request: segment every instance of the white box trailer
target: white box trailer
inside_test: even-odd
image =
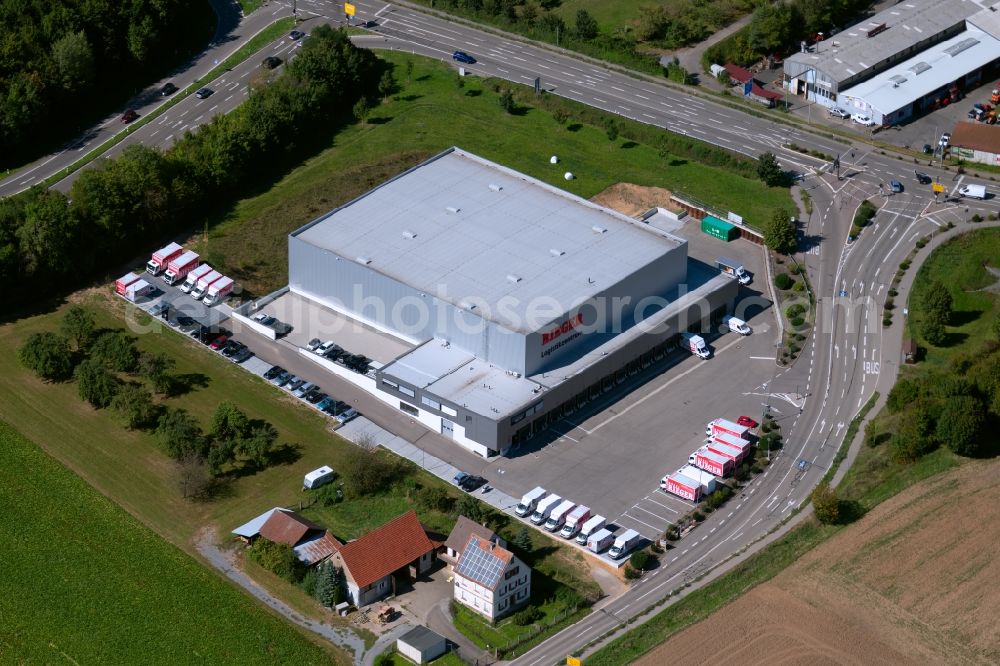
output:
[[[154,286],[144,279],[140,279],[126,286],[124,294],[125,298],[131,302],[135,303],[141,297],[151,294],[154,290]]]
[[[606,523],[605,517],[598,515],[590,518],[583,524],[575,539],[577,543],[584,546],[588,544],[590,537],[605,527]]]
[[[551,512],[562,499],[560,496],[553,494],[542,498],[538,503],[535,512],[531,515],[530,520],[533,524],[540,525],[547,520]]]
[[[607,528],[602,528],[588,537],[586,544],[588,549],[595,553],[600,553],[612,545],[614,541],[614,535]]]
[[[742,463],[744,455],[743,449],[715,440],[711,440],[704,448],[719,455],[731,459],[736,464]],[[693,464],[693,460],[689,458],[689,463]]]
[[[706,495],[715,491],[719,484],[719,479],[715,476],[690,464],[678,469],[678,473],[700,483],[702,487],[702,495]]]
[[[303,487],[307,489],[317,488],[332,481],[336,476],[335,470],[328,466],[323,466],[308,473],[304,477]]]
[[[678,473],[674,473],[663,478],[660,483],[660,487],[663,491],[693,502],[698,502],[701,496],[702,488],[699,481]]]
[[[132,273],[127,273],[116,281],[115,286],[117,295],[125,295],[127,287],[140,279],[139,275]]]
[[[551,532],[555,532],[561,528],[565,522],[567,516],[576,506],[575,502],[569,500],[565,500],[554,509],[553,509],[544,525],[545,529]]]
[[[520,517],[530,515],[534,510],[540,500],[546,496],[547,492],[545,489],[539,486],[534,488],[523,496],[520,503],[515,508],[515,514]]]

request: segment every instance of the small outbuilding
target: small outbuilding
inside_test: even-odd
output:
[[[396,640],[396,648],[399,653],[417,664],[424,664],[444,654],[447,650],[447,640],[442,636],[424,626],[419,625]]]

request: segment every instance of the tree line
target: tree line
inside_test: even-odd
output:
[[[105,159],[80,174],[68,196],[56,191],[39,188],[0,201],[0,278],[5,288],[0,291],[0,306],[36,300],[105,270],[206,219],[212,212],[225,208],[253,187],[271,181],[280,170],[301,161],[301,152],[315,145],[317,137],[327,136],[337,124],[350,119],[351,110],[358,98],[377,99],[382,63],[369,51],[355,47],[344,32],[319,25],[278,77],[256,82],[248,99],[231,113],[217,116],[194,133],[188,132],[166,151],[140,145],[128,146],[117,159]]]
[[[845,26],[854,22],[857,17],[871,6],[870,0],[784,0],[776,3],[769,2],[759,3],[748,25],[727,38],[711,46],[703,53],[701,64],[706,71],[711,64],[733,63],[745,66],[750,65],[772,54],[786,54],[798,51],[802,40],[812,43],[814,34],[821,33],[828,38],[835,26]]]
[[[213,33],[216,20],[208,4],[194,0],[89,0],[84,3],[0,0],[0,25],[4,26],[0,38],[0,169],[9,168],[38,157],[45,150],[51,149],[121,104],[150,81],[157,79],[201,49]]]
[[[33,333],[17,351],[20,363],[43,379],[55,382],[74,380],[79,397],[96,409],[109,409],[126,429],[151,431],[164,452],[177,463],[181,491],[186,496],[202,496],[227,475],[250,473],[266,468],[280,451],[277,429],[267,421],[250,418],[229,400],[217,405],[208,429],[204,430],[196,418],[185,410],[168,406],[164,400],[187,391],[193,380],[170,373],[175,361],[163,353],[139,351],[135,337],[120,329],[101,329],[97,327],[93,311],[75,305],[68,308],[61,320],[59,332],[45,331]]]

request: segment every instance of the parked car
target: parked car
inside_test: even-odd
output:
[[[464,51],[456,50],[453,54],[453,59],[459,62],[467,64],[474,64],[476,61],[476,59]]]
[[[212,341],[209,345],[211,349],[216,350],[221,350],[226,344],[228,340],[228,336],[224,335],[220,335]]]
[[[471,475],[467,475],[459,485],[464,491],[471,492],[486,485],[487,481],[483,477]]]
[[[889,188],[892,193],[899,193],[903,192],[903,185],[899,181],[895,180],[890,180],[889,184]]]
[[[743,415],[738,417],[737,422],[738,425],[751,428],[755,428],[759,425],[757,421],[748,416]]]
[[[310,404],[314,405],[324,399],[329,395],[318,389],[315,389],[305,396],[305,400]]]
[[[275,330],[278,337],[282,337],[288,334],[293,330],[293,326],[284,322],[276,321],[272,324],[272,328]]]
[[[244,346],[241,350],[234,354],[231,358],[232,361],[236,363],[242,363],[250,358],[255,355],[248,347]]]
[[[170,303],[160,301],[152,307],[149,313],[152,317],[159,317],[163,319],[168,319],[170,308]]]
[[[289,33],[289,38],[292,40],[298,40],[305,36],[305,33],[297,30],[294,30]]]
[[[160,95],[165,97],[170,95],[177,91],[177,87],[171,82],[167,82],[161,87],[160,91]]]
[[[939,145],[943,147],[947,147],[950,143],[951,134],[947,132],[942,134],[939,140]]]
[[[457,473],[453,479],[453,482],[457,485],[461,486],[461,485],[468,476],[469,478],[469,474],[461,471]]]
[[[126,124],[131,122],[138,118],[138,113],[134,109],[128,108],[123,114],[120,119],[121,122]]]
[[[280,387],[284,385],[292,376],[289,372],[283,371],[271,379],[270,378],[270,383],[275,386]]]
[[[275,365],[265,372],[263,376],[264,380],[270,380],[277,376],[285,371],[282,367]]]
[[[274,69],[278,67],[282,64],[282,60],[275,56],[268,56],[263,59],[261,66],[266,69]]]
[[[212,89],[205,87],[199,89],[195,92],[195,96],[199,99],[205,99],[212,95],[214,92]]]
[[[294,375],[285,386],[286,390],[293,392],[307,382],[304,380]]]
[[[230,339],[222,349],[221,351],[224,357],[230,358],[245,347],[243,343]]]
[[[931,177],[928,174],[914,170],[914,174],[919,184],[930,184],[932,181]]]
[[[316,388],[316,385],[310,382],[307,382],[291,392],[296,397],[302,398],[305,395]]]
[[[834,107],[829,110],[830,115],[836,117],[843,119],[850,118],[850,113],[843,109],[838,107]]]
[[[313,338],[307,343],[306,348],[311,351],[315,352],[322,342],[319,338]]]
[[[202,343],[208,345],[217,339],[222,332],[218,328],[202,325],[193,331],[191,335]]]
[[[856,113],[852,115],[852,119],[854,122],[862,125],[868,127],[876,125],[875,121],[871,119],[871,117],[861,113]]]
[[[188,333],[192,332],[198,325],[194,319],[186,315],[179,315],[176,320],[178,328],[183,332]]]
[[[315,404],[316,408],[322,411],[326,411],[326,410],[337,402],[335,398],[331,396],[327,396]]]
[[[261,324],[265,326],[269,326],[278,320],[274,317],[266,313],[261,313],[254,317],[254,321]]]
[[[338,348],[336,344],[333,340],[328,340],[323,342],[314,349],[315,353],[324,356],[330,351],[335,348]]]
[[[343,410],[336,414],[334,418],[338,423],[342,425],[346,423],[359,415],[359,414],[356,410],[349,406]]]

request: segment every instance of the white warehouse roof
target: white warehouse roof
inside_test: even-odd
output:
[[[839,83],[868,70],[886,59],[914,48],[926,40],[951,28],[984,7],[972,0],[910,0],[897,3],[815,45],[813,52],[793,54],[784,60],[806,67],[813,67],[832,77]],[[869,35],[869,31],[883,24],[886,29]]]
[[[891,68],[860,84],[842,91],[840,99],[845,101],[847,107],[853,105],[863,109],[867,106],[887,115],[951,83],[963,74],[977,69],[1000,57],[1000,41],[980,30],[969,29]]]
[[[531,332],[529,312],[540,299],[555,300],[563,311],[589,299],[674,250],[682,249],[678,261],[686,261],[686,241],[512,170],[453,147],[443,153],[390,180],[294,233],[298,239],[365,266],[415,289],[492,320],[511,329]],[[503,307],[504,296],[511,307]]]

